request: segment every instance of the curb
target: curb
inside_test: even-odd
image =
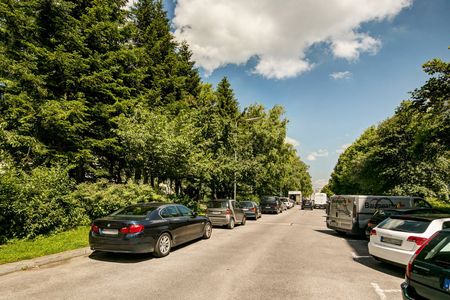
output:
[[[90,255],[93,251],[88,247],[77,249],[49,255],[27,260],[11,263],[0,265],[0,276],[1,276],[18,271],[25,270],[42,266],[48,264],[62,261],[77,257],[86,255]]]

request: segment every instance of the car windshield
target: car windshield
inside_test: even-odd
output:
[[[430,221],[424,220],[416,220],[389,218],[384,221],[378,226],[379,228],[391,230],[396,231],[416,233],[421,233],[425,232],[428,227],[430,223]]]
[[[250,202],[240,202],[241,207],[244,208],[249,208],[253,207],[253,204]]]
[[[119,210],[113,213],[112,216],[145,216],[149,213],[153,211],[157,208],[156,206],[140,205],[134,206],[129,206]]]
[[[276,202],[276,198],[274,197],[264,197],[261,202],[264,203],[274,203]]]
[[[228,208],[228,201],[210,201],[209,203],[208,201],[207,207],[210,208]]]

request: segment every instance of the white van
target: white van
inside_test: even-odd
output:
[[[313,193],[314,208],[322,208],[320,209],[326,208],[327,202],[327,194],[325,193],[315,193],[314,195]]]
[[[288,191],[288,195],[289,199],[294,200],[296,204],[300,204],[302,200],[302,192],[300,191]]]
[[[377,196],[355,195],[335,195],[330,198],[329,206],[326,219],[327,227],[341,233],[349,233],[359,235],[364,235],[369,220],[377,209],[382,208],[407,208],[424,207],[431,208],[431,205],[423,199],[418,197],[402,196]]]

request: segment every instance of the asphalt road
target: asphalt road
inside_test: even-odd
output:
[[[212,238],[208,240],[199,240],[173,250],[169,256],[157,260],[150,255],[133,255],[98,253],[31,270],[16,272],[0,277],[0,299],[315,299],[401,299],[400,286],[404,276],[404,270],[380,263],[368,256],[366,240],[339,236],[326,228],[323,210],[302,211],[297,207],[278,215],[265,215],[257,221],[248,221],[245,226],[238,226],[232,230],[214,228]]]

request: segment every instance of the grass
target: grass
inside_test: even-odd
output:
[[[22,260],[29,259],[79,248],[88,246],[88,238],[89,226],[82,226],[71,230],[48,236],[39,237],[33,240],[13,240],[3,245],[0,245],[0,264],[10,263]]]

